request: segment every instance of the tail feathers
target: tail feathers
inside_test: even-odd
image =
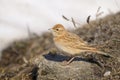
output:
[[[115,58],[113,56],[108,53],[103,52],[96,49],[97,48],[88,47],[84,47],[85,50],[88,51],[97,53],[102,55],[106,57],[112,57]]]
[[[107,53],[100,51],[94,51],[97,53],[102,55],[106,57],[114,57],[108,53]]]

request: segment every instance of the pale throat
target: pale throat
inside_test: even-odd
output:
[[[60,37],[66,35],[68,33],[66,31],[63,31],[59,32],[53,32],[53,36],[56,37]]]

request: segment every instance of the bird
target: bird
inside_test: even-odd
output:
[[[92,48],[89,44],[88,46],[88,43],[78,36],[77,34],[67,31],[63,25],[62,24],[58,24],[54,25],[52,28],[48,29],[51,30],[53,36],[53,40],[55,45],[58,49],[59,50],[65,53],[72,58],[68,61],[67,62],[66,64],[70,64],[74,59],[77,55],[79,55],[83,52],[91,52],[100,54],[106,56],[110,57],[111,56],[107,53],[97,50],[97,48],[93,47]]]

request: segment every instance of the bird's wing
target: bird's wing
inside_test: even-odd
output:
[[[79,42],[86,43],[86,42],[82,40],[79,36],[73,33],[68,33],[69,38],[70,38],[75,41]]]
[[[70,46],[73,48],[87,50],[96,50],[96,48],[91,47],[86,43],[88,42],[83,41],[79,36],[73,33],[69,33],[69,38],[72,45]]]
[[[73,46],[73,47],[75,46],[76,48],[77,46],[79,47],[79,46],[86,46],[87,45],[87,42],[83,41],[79,36],[73,33],[70,33],[67,35],[69,38],[67,38],[67,41],[71,44],[71,46]],[[69,40],[68,39],[69,39]],[[74,45],[74,46],[73,45]]]

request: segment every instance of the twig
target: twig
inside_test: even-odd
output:
[[[39,37],[40,36],[35,33],[31,32],[31,31],[28,25],[27,24],[27,29],[30,40],[31,39],[34,37],[38,37],[39,39]]]
[[[80,23],[76,22],[75,21],[73,18],[69,19],[63,15],[62,14],[62,18],[66,20],[67,21],[68,21],[72,22],[75,28],[77,28],[76,24],[81,25]]]
[[[67,20],[68,21],[70,20],[67,18],[63,15],[62,15],[63,19]]]
[[[89,25],[91,15],[90,14],[87,18],[87,20],[86,20]]]
[[[104,13],[105,12],[101,12],[97,14],[96,13],[96,17],[98,17]]]
[[[76,24],[73,18],[71,18],[72,20],[72,22],[75,28],[77,28],[76,25]]]
[[[32,36],[32,32],[30,30],[29,26],[27,24],[27,30],[29,38],[33,37]]]
[[[105,12],[101,11],[103,12],[100,12],[101,7],[98,7],[96,14],[96,19]]]
[[[100,11],[101,7],[99,6],[97,10],[96,14]]]

